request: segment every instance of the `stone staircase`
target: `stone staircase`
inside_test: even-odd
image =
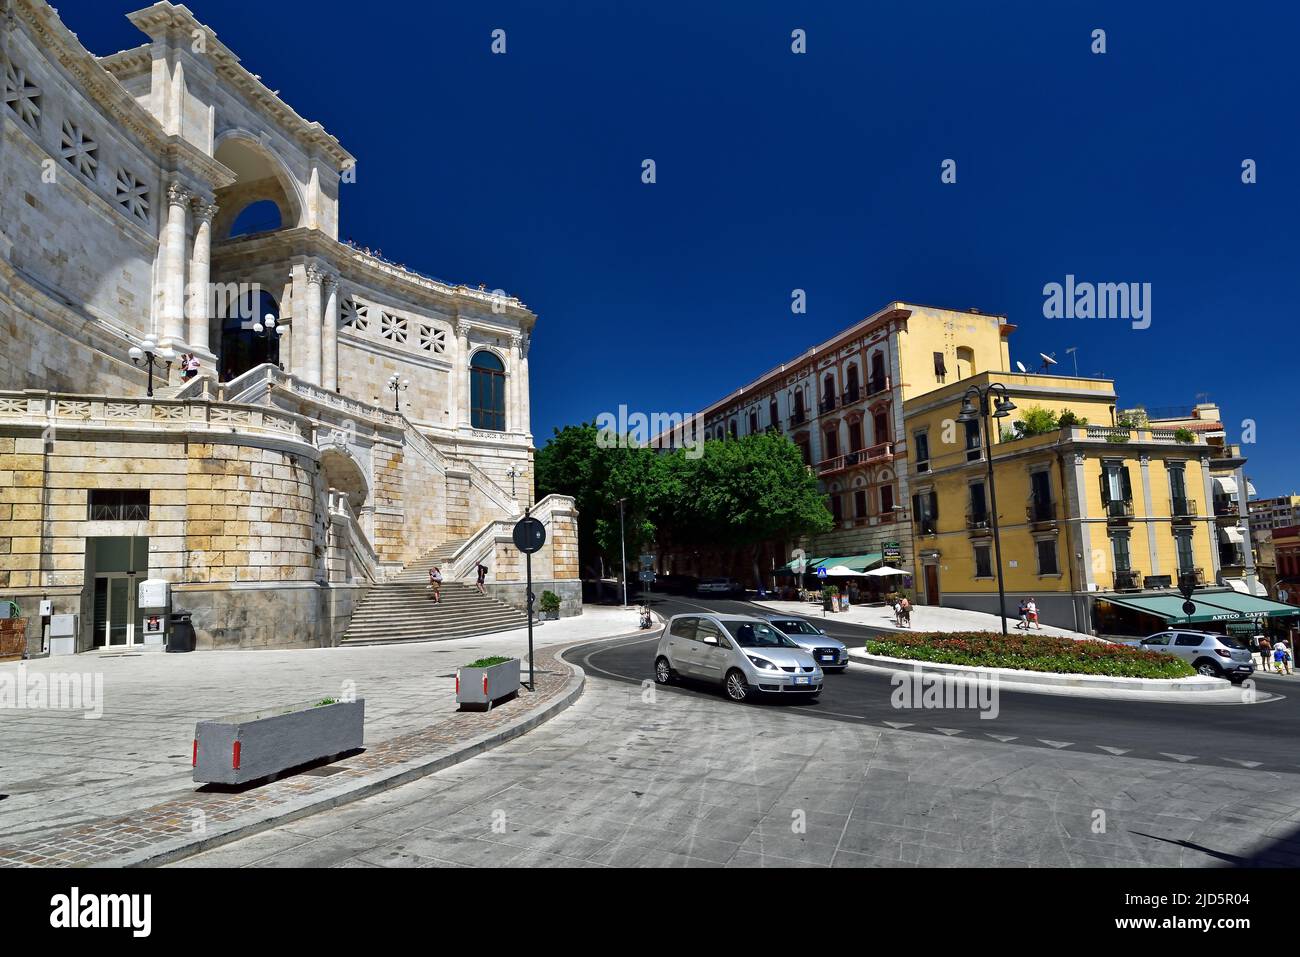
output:
[[[444,544],[409,564],[394,579],[371,588],[354,613],[342,642],[344,646],[372,645],[460,638],[527,627],[527,615],[500,601],[479,595],[474,585],[455,581],[445,581],[441,590],[441,603],[435,604],[427,587],[429,569],[435,564],[442,566],[445,573],[448,560],[462,544],[462,540]]]

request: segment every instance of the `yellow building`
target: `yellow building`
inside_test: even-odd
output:
[[[984,371],[908,400],[903,409],[910,454],[912,532],[917,601],[996,612],[998,600],[992,521],[995,491],[1008,610],[1013,616],[1021,598],[1035,596],[1043,622],[1091,632],[1119,607],[1097,598],[1177,585],[1181,573],[1190,573],[1202,585],[1216,582],[1219,535],[1213,512],[1208,447],[1197,433],[1116,427],[1116,395],[1111,380]],[[992,421],[993,489],[989,487],[982,420],[962,421],[963,399],[972,386],[984,388],[1000,382],[1016,410]],[[1038,434],[1017,425],[1042,414],[1072,413],[1075,422]]]

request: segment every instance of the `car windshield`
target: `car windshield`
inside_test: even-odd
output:
[[[774,628],[762,623],[738,621],[725,621],[724,625],[740,646],[745,648],[774,647],[794,648],[798,646]]]
[[[806,622],[798,620],[782,620],[771,622],[775,627],[788,635],[793,634],[802,634],[815,635],[820,633],[815,628]]]

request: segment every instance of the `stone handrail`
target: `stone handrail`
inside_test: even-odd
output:
[[[368,582],[381,582],[385,577],[380,565],[379,558],[360,524],[346,493],[331,488],[328,492],[328,507],[331,518],[336,520],[346,528],[348,535],[347,546],[356,564],[364,573]]]
[[[464,467],[470,473],[474,486],[480,490],[508,515],[514,516],[519,514],[520,510],[519,503],[477,466],[469,460],[458,460],[457,464]]]
[[[506,519],[498,519],[488,522],[468,539],[462,545],[445,563],[448,568],[448,579],[467,579],[474,574],[477,562],[493,553],[498,538],[511,539],[514,527],[521,515]],[[571,497],[552,494],[543,499],[531,508],[530,515],[550,527],[556,508],[574,509],[574,503]]]
[[[155,398],[119,399],[102,396],[61,394],[29,390],[25,392],[0,392],[0,420],[19,419],[57,432],[61,421],[69,427],[82,426],[119,429],[134,427],[147,427],[218,431],[285,438],[310,443],[310,421],[294,413],[241,404],[206,401],[189,398],[180,400]]]

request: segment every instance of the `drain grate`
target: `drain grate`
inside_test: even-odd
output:
[[[306,775],[325,777],[340,773],[349,769],[344,766],[326,766],[306,769],[299,773]]]

